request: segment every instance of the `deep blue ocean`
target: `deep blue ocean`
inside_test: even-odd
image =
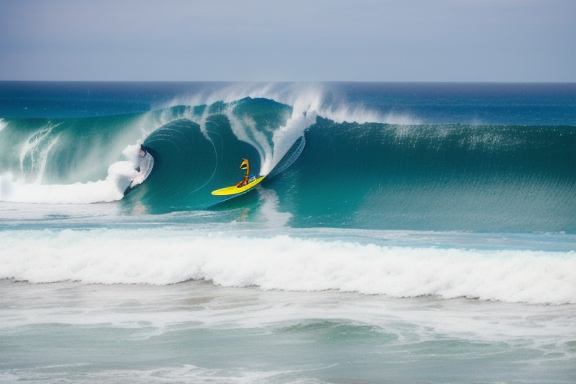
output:
[[[576,375],[576,84],[440,83],[0,82],[0,382],[86,383],[575,383]],[[258,188],[228,201],[210,192],[242,181],[241,160],[249,159],[251,174],[267,176]]]

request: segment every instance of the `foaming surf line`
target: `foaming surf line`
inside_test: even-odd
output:
[[[231,233],[194,231],[182,229],[139,229],[47,230],[0,231],[0,278],[39,283],[70,281],[97,284],[141,284],[164,285],[193,280],[205,280],[227,287],[258,287],[263,290],[356,292],[363,294],[379,294],[397,298],[431,296],[447,299],[460,298],[535,304],[576,304],[576,255],[574,251],[562,252],[515,250],[482,250],[472,249],[374,245],[336,240],[332,241],[296,238],[286,235],[275,235],[268,237],[249,237]],[[238,252],[239,244],[250,244],[250,253]]]

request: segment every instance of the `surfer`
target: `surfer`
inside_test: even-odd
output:
[[[241,165],[240,164],[240,169],[246,170],[246,174],[244,179],[239,182],[238,182],[236,186],[239,188],[247,184],[249,180],[249,163],[247,159],[243,159]]]
[[[238,196],[248,192],[258,185],[266,176],[261,176],[250,175],[249,162],[247,159],[242,159],[242,161],[239,168],[246,171],[245,177],[241,181],[234,185],[216,190],[215,190],[210,193],[215,196],[223,196],[225,200],[220,200],[222,201]]]

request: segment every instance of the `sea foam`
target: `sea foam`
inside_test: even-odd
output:
[[[191,280],[207,280],[219,285],[233,287],[258,287],[265,290],[315,291],[327,290],[387,295],[393,297],[414,297],[432,295],[448,299],[462,297],[486,300],[540,304],[576,303],[576,253],[510,250],[479,250],[473,249],[399,246],[385,246],[336,240],[306,239],[284,235],[265,237],[244,236],[236,232],[222,233],[163,228],[157,229],[29,230],[0,232],[0,278],[10,278],[36,283],[46,283],[70,280],[100,284],[143,284],[166,285]]]
[[[12,174],[0,175],[0,201],[27,203],[60,204],[81,204],[117,201],[123,198],[124,191],[139,174],[136,168],[139,145],[130,145],[122,152],[129,160],[116,162],[109,166],[107,177],[103,180],[83,183],[79,182],[70,184],[41,184],[39,180],[30,184],[24,180],[15,180]]]

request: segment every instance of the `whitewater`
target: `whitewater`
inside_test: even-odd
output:
[[[268,383],[572,383],[576,373],[576,178],[576,86],[567,84],[316,83],[88,83],[0,82],[0,382]],[[267,176],[260,186],[240,197],[225,201],[209,192],[241,181],[244,172],[237,167],[248,157],[253,173]],[[151,169],[143,163],[141,149],[145,148]]]

